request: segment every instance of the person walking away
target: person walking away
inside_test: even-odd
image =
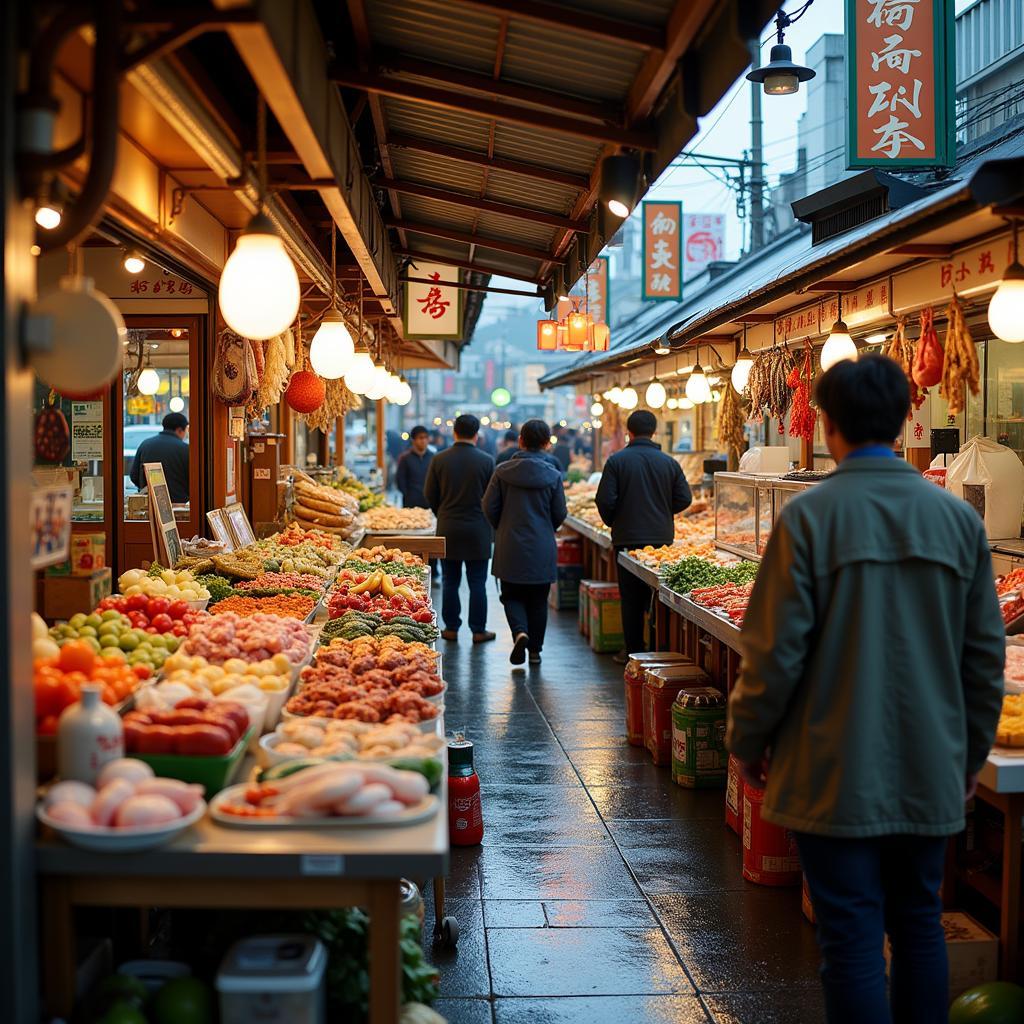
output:
[[[189,476],[189,460],[190,448],[187,441],[189,422],[183,413],[171,412],[163,418],[161,432],[143,441],[137,449],[130,473],[130,479],[140,491],[146,488],[144,464],[158,462],[162,464],[172,504],[185,504],[189,502],[190,487]]]
[[[511,433],[514,439],[514,443],[509,445],[499,452],[495,461],[496,466],[500,465],[517,456],[522,450],[520,443],[520,432],[506,431],[506,440]],[[550,436],[540,454],[542,458],[561,473],[561,466],[550,450]],[[539,419],[533,422],[544,422]]]
[[[567,516],[566,500],[560,471],[545,459],[545,450],[550,442],[550,429],[546,422],[535,418],[524,423],[520,433],[517,453],[495,469],[483,498],[483,511],[496,533],[491,573],[499,580],[501,598],[514,642],[509,662],[521,666],[529,653],[529,664],[539,664],[547,623],[547,600],[551,584],[557,580],[557,551],[555,532]]]
[[[482,498],[494,468],[494,459],[476,447],[475,440],[481,426],[476,416],[465,414],[456,418],[454,425],[455,442],[451,447],[435,455],[429,466],[424,487],[425,497],[437,517],[437,534],[446,538],[446,556],[442,561],[442,616],[445,627],[441,634],[448,641],[457,641],[461,620],[460,586],[464,564],[470,592],[468,619],[474,644],[494,640],[496,634],[487,630],[487,600],[486,591],[487,563],[491,553],[492,531],[482,511]]]
[[[429,466],[435,454],[429,447],[429,435],[426,426],[418,425],[413,427],[410,433],[410,447],[399,457],[395,475],[395,484],[403,499],[403,508],[430,508],[423,490]],[[436,582],[439,576],[439,564],[437,559],[430,559],[432,581]]]
[[[690,489],[679,464],[652,440],[658,425],[654,414],[645,410],[637,410],[629,416],[626,426],[630,441],[626,447],[607,458],[596,495],[596,504],[602,520],[611,528],[613,545],[616,552],[648,545],[659,546],[673,543],[674,537],[674,515],[686,509],[692,502]],[[625,663],[628,655],[645,649],[643,623],[644,610],[650,607],[651,591],[647,584],[619,564],[618,572],[625,650],[614,657],[618,663]]]
[[[504,432],[503,438],[495,459],[496,465],[501,464],[514,456],[519,450],[519,432],[513,429],[510,429]]]
[[[726,743],[751,785],[766,786],[763,817],[794,832],[817,920],[827,1018],[830,1024],[939,1024],[948,1018],[948,970],[939,896],[948,837],[964,829],[964,801],[972,796],[994,736],[1002,702],[1005,640],[985,531],[975,509],[932,484],[892,451],[910,408],[906,375],[894,361],[874,355],[839,363],[822,376],[815,390],[828,447],[838,467],[831,476],[786,504],[769,539],[741,631],[741,671],[730,698]],[[888,933],[892,951],[888,1005],[882,935]]]
[[[552,453],[553,457],[558,464],[564,477],[568,471],[571,461],[571,450],[567,436],[564,429],[559,429]]]

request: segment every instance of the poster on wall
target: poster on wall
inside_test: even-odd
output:
[[[682,220],[682,204],[678,201],[646,201],[642,203],[643,241],[643,279],[642,296],[644,300],[679,300],[682,296],[682,264],[681,260]]]
[[[683,218],[683,280],[690,280],[702,274],[709,263],[725,259],[725,215],[720,213],[687,213]]]
[[[31,567],[35,570],[66,561],[69,556],[73,491],[72,486],[60,486],[34,488],[31,493],[29,509],[31,540]]]
[[[412,338],[446,338],[458,340],[462,335],[462,290],[451,285],[461,283],[460,269],[443,264],[418,261],[409,265],[408,276],[416,280],[404,282],[405,300],[403,314],[406,336]]]
[[[71,414],[71,452],[73,461],[79,462],[103,459],[103,401],[72,401]]]
[[[156,561],[167,567],[173,567],[182,555],[182,545],[162,464],[158,463],[144,463],[144,470],[149,498],[150,523]]]
[[[851,168],[952,166],[955,152],[955,91],[954,0],[846,0],[848,103],[847,167]]]

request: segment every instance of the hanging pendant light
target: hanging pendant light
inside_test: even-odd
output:
[[[637,156],[630,154],[621,154],[604,157],[600,169],[599,196],[611,214],[617,218],[624,219],[628,217],[635,206],[640,176],[640,164]]]
[[[753,358],[747,347],[747,325],[744,323],[743,345],[731,373],[731,382],[734,389],[741,394],[746,390],[753,364]]]
[[[637,392],[631,385],[622,390],[619,400],[619,405],[623,410],[630,411],[636,408],[639,402],[639,397]]]
[[[679,409],[679,400],[675,397],[669,397],[666,401],[665,406],[667,409],[673,411]]]
[[[777,12],[776,21],[777,44],[771,48],[769,64],[763,67],[754,68],[745,76],[747,80],[762,85],[766,95],[791,95],[798,91],[800,83],[814,78],[817,74],[813,69],[793,63],[791,48],[784,44],[784,30],[799,19],[810,6],[811,0],[793,16],[787,14],[781,9]]]
[[[842,297],[839,293],[838,298],[839,317],[834,323],[822,349],[820,357],[820,364],[823,371],[827,371],[833,366],[844,360],[856,360],[858,355],[857,347],[849,333],[849,329],[842,319]]]
[[[704,404],[710,401],[712,397],[711,390],[705,371],[698,362],[687,379],[685,387],[685,393],[687,398],[696,405]]]
[[[147,364],[140,374],[136,384],[139,394],[146,396],[152,396],[156,394],[160,387],[160,378],[158,372],[152,368],[151,361],[151,353],[147,355]]]
[[[656,378],[648,386],[645,393],[645,404],[652,409],[659,409],[664,406],[667,397],[664,385]]]
[[[537,321],[537,347],[538,351],[557,351],[557,343],[558,321],[553,319],[546,319]]]
[[[410,385],[403,376],[400,375],[394,403],[400,406],[406,406],[411,400],[412,394],[412,390]]]
[[[622,393],[622,389],[617,385],[614,385],[609,391],[606,396],[609,401],[613,404],[618,405],[620,401]]]
[[[328,380],[335,380],[343,377],[354,357],[354,343],[347,325],[337,305],[336,248],[336,228],[332,219],[331,244],[331,299],[330,304],[313,338],[309,352],[310,363],[315,373]],[[362,281],[360,277],[360,304],[362,300]]]
[[[375,378],[375,368],[372,358],[368,352],[364,351],[356,353],[344,376],[345,385],[354,395],[365,395],[374,382]]]
[[[591,417],[600,417],[604,412],[604,405],[599,401],[595,401],[590,408]]]
[[[1018,260],[1018,222],[1015,218],[1012,222],[1012,259],[990,301],[988,308],[988,322],[995,336],[1006,342],[1014,344],[1024,342],[1024,268]]]
[[[259,188],[258,211],[239,238],[223,269],[218,290],[220,308],[227,325],[239,335],[254,340],[266,340],[282,334],[296,318],[300,301],[300,288],[296,270],[273,223],[263,211],[266,193],[266,101],[260,94],[257,115]]]

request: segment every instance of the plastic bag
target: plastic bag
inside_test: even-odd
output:
[[[946,474],[946,487],[953,495],[963,498],[963,484],[985,485],[985,530],[990,539],[1019,538],[1024,507],[1024,466],[1014,451],[987,437],[976,437],[967,442],[949,465]]]

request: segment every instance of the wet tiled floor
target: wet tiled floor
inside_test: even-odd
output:
[[[498,633],[498,642],[474,647],[465,628],[458,644],[443,643],[447,728],[463,728],[473,741],[483,794],[485,835],[482,847],[453,850],[447,912],[458,918],[462,934],[455,953],[426,944],[428,955],[441,971],[442,998],[436,1008],[454,1024],[814,1024],[824,1019],[817,973],[818,956],[812,927],[801,917],[798,890],[769,890],[742,881],[740,841],[724,827],[722,791],[687,791],[673,784],[667,769],[653,766],[647,753],[624,742],[622,670],[609,657],[592,654],[577,629],[575,612],[552,613],[542,666],[514,672],[507,659],[511,644],[493,586],[489,588],[490,627]]]

